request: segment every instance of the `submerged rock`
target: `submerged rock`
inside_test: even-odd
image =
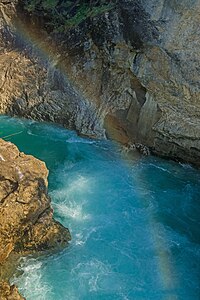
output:
[[[48,182],[47,181],[48,171],[44,163],[30,155],[26,155],[18,150],[18,148],[13,144],[0,139],[0,269],[0,274],[4,273],[1,269],[3,269],[5,263],[9,258],[11,254],[20,255],[56,250],[67,245],[71,238],[69,230],[53,219],[53,210],[50,203],[50,199],[47,193]],[[16,298],[7,298],[11,300]]]

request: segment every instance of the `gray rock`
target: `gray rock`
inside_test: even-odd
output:
[[[162,0],[121,0],[116,7],[110,11],[86,20],[75,28],[70,29],[67,33],[56,35],[41,28],[32,16],[27,19],[19,7],[9,4],[0,4],[0,43],[3,50],[0,54],[0,81],[1,93],[0,112],[60,123],[66,127],[75,129],[82,134],[101,138],[110,137],[125,144],[129,142],[145,144],[155,153],[161,155],[179,159],[199,165],[200,149],[200,106],[199,61],[200,37],[198,33],[200,28],[200,0],[180,1],[172,0],[168,1]],[[24,30],[32,43],[23,40],[18,33],[19,28]]]

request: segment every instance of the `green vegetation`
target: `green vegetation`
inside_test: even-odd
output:
[[[72,1],[60,0],[24,0],[24,9],[30,14],[39,16],[44,18],[46,22],[53,30],[57,32],[61,32],[65,31],[70,28],[78,25],[85,20],[90,17],[94,17],[110,10],[114,7],[117,1],[115,0],[108,1],[102,0],[98,0],[94,1],[90,0],[89,1],[85,0]]]

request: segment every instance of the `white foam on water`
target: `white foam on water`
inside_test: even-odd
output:
[[[89,178],[85,178],[84,176],[80,175],[72,181],[69,185],[67,190],[69,194],[76,192],[74,191],[78,191],[83,192],[85,190],[89,191],[90,185]]]
[[[16,274],[12,279],[11,282],[12,282],[19,286],[19,288],[20,292],[26,296],[28,300],[36,300],[34,299],[41,300],[53,300],[53,295],[51,286],[46,282],[45,281],[42,275],[44,271],[44,267],[42,262],[40,262],[36,259],[30,258],[32,259],[22,259],[21,264],[18,268],[19,271],[24,272],[18,278]]]
[[[152,166],[157,169],[161,170],[170,174],[171,174],[171,171],[170,171],[165,168],[155,164],[151,163],[149,163],[149,166]]]
[[[194,170],[194,167],[192,165],[185,163],[183,163],[179,162],[180,165],[185,169]]]
[[[67,198],[70,199],[76,193],[82,194],[85,192],[89,192],[91,185],[91,180],[81,175],[79,175],[74,178],[70,178],[70,182],[67,183],[64,187],[57,190],[53,190],[55,191],[51,192],[52,196],[59,200],[59,199],[63,201],[63,200]],[[60,176],[62,176],[61,182],[64,183],[67,181],[69,175],[64,173],[66,172],[62,171],[60,173]],[[73,164],[68,164],[67,168],[72,168],[73,166]]]
[[[73,136],[66,140],[67,143],[78,143],[91,144],[95,144],[96,142],[95,140],[91,140],[84,138]]]
[[[91,233],[95,233],[100,227],[101,226],[97,227],[93,227],[88,230],[87,228],[87,232],[85,235],[84,232],[82,232],[76,233],[74,237],[75,245],[80,246],[84,245],[90,237],[93,234]]]
[[[90,215],[84,211],[84,207],[86,206],[87,202],[85,199],[85,192],[89,193],[90,185],[90,180],[81,175],[79,175],[79,176],[71,180],[70,181],[64,188],[57,190],[56,190],[51,193],[52,199],[55,199],[54,207],[55,209],[59,214],[59,215],[64,217],[71,218],[77,221],[82,221],[90,219]],[[64,181],[64,177],[62,180]]]
[[[85,213],[83,207],[84,203],[78,204],[77,203],[73,201],[70,201],[66,203],[54,204],[54,206],[56,210],[59,214],[59,215],[67,218],[71,218],[76,220],[77,221],[81,221],[88,220],[90,217],[90,215]]]
[[[82,233],[78,233],[76,234],[75,235],[75,240],[76,238],[75,243],[77,245],[81,245],[81,246],[85,244],[85,242],[83,240],[83,234]]]
[[[33,259],[26,259],[22,261],[20,269],[23,273],[13,278],[12,283],[17,284],[27,300],[71,300],[114,299],[118,300],[147,299],[172,299],[170,292],[179,295],[179,291],[175,291],[176,285],[162,284],[165,280],[169,283],[169,278],[175,283],[180,281],[182,299],[198,299],[187,295],[189,289],[197,295],[198,279],[197,257],[198,245],[192,242],[185,233],[162,224],[162,220],[156,218],[161,210],[161,218],[164,210],[168,215],[174,210],[176,214],[177,205],[173,207],[173,201],[179,203],[180,196],[176,197],[173,182],[174,174],[182,177],[181,173],[187,166],[179,167],[174,163],[169,163],[151,158],[146,159],[133,167],[132,175],[128,175],[129,171],[117,167],[120,163],[106,145],[95,141],[79,138],[73,133],[66,133],[59,128],[50,130],[42,126],[30,126],[30,132],[53,142],[60,151],[55,141],[60,140],[67,146],[61,151],[66,151],[66,161],[57,169],[53,169],[56,189],[51,194],[56,214],[70,229],[72,236],[71,246],[53,258],[41,260]],[[183,195],[182,213],[192,220],[193,214],[194,197],[193,193],[194,187],[193,185],[186,185]],[[165,179],[169,186],[172,200],[166,205],[167,199],[161,186],[152,187],[152,179],[156,183],[157,177]],[[185,219],[179,221],[177,213],[177,222],[186,228]],[[94,144],[94,157],[92,147],[83,144]],[[175,263],[177,270],[167,263]],[[193,174],[191,170],[187,170],[187,174]],[[186,231],[190,234],[190,227]],[[162,297],[164,292],[167,297]],[[105,156],[105,150],[109,151]],[[148,179],[146,174],[150,174]],[[198,190],[198,181],[196,185]]]
[[[32,133],[32,132],[29,128],[27,131],[28,136],[29,135],[34,136],[39,136],[36,134]]]
[[[49,126],[50,125],[45,123],[41,125],[40,123],[34,122],[32,123],[34,124],[30,123],[30,124],[27,131],[27,134],[39,137],[41,138],[41,137],[46,139],[46,138],[53,141],[65,141],[66,139],[67,138],[75,134],[73,131],[70,131],[63,128],[55,125]]]
[[[76,278],[78,286],[81,288],[81,293],[85,288],[92,294],[90,295],[96,294],[101,295],[112,294],[114,297],[118,295],[126,295],[128,291],[134,290],[137,291],[142,291],[144,285],[136,278],[132,277],[128,274],[119,273],[114,271],[112,265],[105,261],[104,262],[100,260],[96,259],[92,259],[86,262],[79,263],[72,269],[71,274],[71,278]]]
[[[107,275],[112,272],[111,271],[111,266],[99,260],[95,259],[92,259],[87,262],[82,263],[78,263],[76,267],[72,269],[71,274],[73,276],[75,276],[75,278],[78,278],[80,286],[85,287],[83,286],[87,286],[90,292],[92,292],[100,290],[100,288],[98,284],[99,279],[103,276]]]

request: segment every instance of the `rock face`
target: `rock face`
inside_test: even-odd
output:
[[[7,282],[3,281],[4,282],[0,282],[0,294],[1,298],[0,299],[3,300],[24,300],[26,299],[22,297],[19,293],[15,285],[9,286],[9,284]]]
[[[0,279],[5,277],[4,273],[5,264],[11,255],[22,255],[47,251],[51,251],[62,247],[68,244],[70,237],[69,231],[58,222],[53,219],[53,211],[50,204],[50,200],[47,194],[47,181],[48,171],[44,163],[29,155],[26,155],[18,150],[16,146],[9,142],[0,139]],[[16,294],[16,289],[11,287],[10,290],[6,288],[8,295],[13,293]],[[0,285],[0,294],[5,284]],[[8,299],[22,299],[16,298],[9,296]]]
[[[33,157],[20,152],[14,144],[0,140],[0,264],[4,263],[12,251],[16,253],[23,253],[35,251],[45,251],[60,247],[68,243],[70,239],[69,231],[53,219],[53,211],[50,204],[50,200],[47,194],[47,181],[48,171],[44,163]]]
[[[106,136],[124,143],[132,142],[141,143],[149,146],[154,153],[198,164],[200,156],[200,111],[199,58],[200,38],[198,34],[200,21],[200,0],[185,0],[181,1],[173,0],[122,0],[110,11],[86,20],[82,23],[64,34],[55,34],[47,29],[43,20],[36,15],[30,16],[23,9],[23,1],[17,1],[1,1],[0,12],[1,17],[0,26],[0,63],[1,91],[0,112],[32,118],[57,122],[74,129],[83,134],[96,136],[101,138]]]

